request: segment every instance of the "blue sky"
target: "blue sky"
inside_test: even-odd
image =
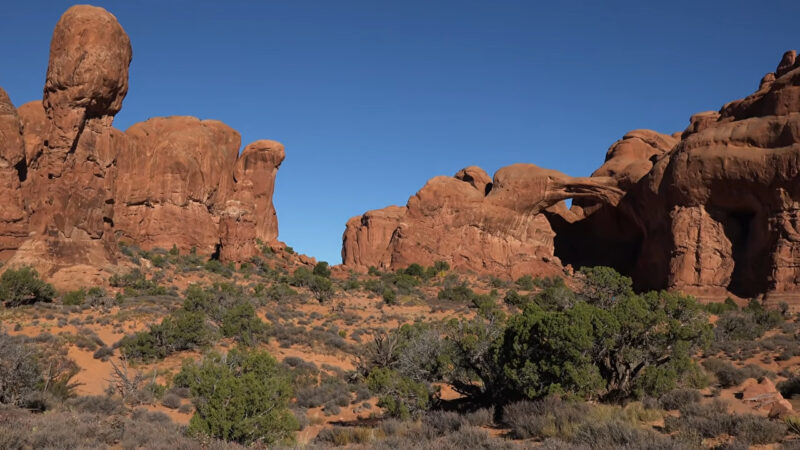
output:
[[[467,165],[479,165],[491,174],[500,167],[517,162],[529,162],[577,176],[589,174],[602,163],[607,147],[629,130],[643,127],[669,133],[684,129],[692,112],[718,109],[723,103],[753,93],[762,75],[774,69],[785,49],[800,48],[800,2],[666,2],[594,2],[375,0],[165,1],[95,2],[115,14],[129,35],[134,49],[129,92],[114,125],[121,129],[154,116],[187,115],[221,120],[241,132],[244,144],[265,137],[285,144],[287,157],[278,174],[275,198],[282,240],[302,252],[333,263],[340,262],[341,235],[348,217],[391,204],[404,204],[431,176],[452,174]],[[70,2],[32,0],[5,4],[0,32],[1,85],[17,105],[41,97],[52,28]]]

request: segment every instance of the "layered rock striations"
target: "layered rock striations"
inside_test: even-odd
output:
[[[246,147],[240,156],[241,135],[221,122],[187,117],[156,118],[131,126],[125,133],[113,127],[114,116],[120,111],[128,89],[128,70],[132,57],[130,40],[114,16],[101,8],[81,5],[68,9],[54,28],[43,98],[15,108],[4,91],[0,90],[0,194],[5,201],[0,206],[0,260],[8,260],[8,265],[31,264],[48,276],[77,266],[110,267],[116,263],[118,239],[146,248],[175,246],[184,251],[194,249],[201,254],[215,254],[227,260],[244,260],[257,253],[256,239],[264,245],[276,242],[278,231],[272,196],[277,170],[285,155],[281,145],[273,141],[258,141]]]
[[[793,51],[785,53],[776,71],[764,76],[756,93],[723,106],[719,111],[694,114],[684,132],[667,135],[647,130],[633,130],[609,148],[604,164],[588,178],[575,178],[527,165],[515,165],[498,170],[490,184],[475,166],[462,170],[456,178],[434,178],[404,206],[369,212],[348,222],[344,235],[343,262],[354,268],[375,267],[398,268],[413,262],[426,263],[441,258],[465,269],[483,273],[504,273],[513,277],[524,271],[538,276],[562,265],[610,265],[632,276],[639,289],[670,288],[705,296],[733,294],[746,297],[767,293],[776,300],[797,292],[800,281],[800,60]],[[566,198],[574,199],[569,211],[561,201]]]

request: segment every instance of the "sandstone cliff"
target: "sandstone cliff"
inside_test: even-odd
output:
[[[480,273],[501,273],[514,277],[524,273],[544,275],[560,270],[562,265],[609,265],[633,276],[638,289],[672,288],[704,296],[723,296],[729,292],[746,297],[767,293],[776,301],[800,290],[800,104],[800,60],[793,51],[785,53],[776,70],[764,76],[756,93],[723,106],[720,111],[694,114],[684,132],[667,135],[647,130],[632,130],[608,150],[605,163],[588,178],[575,178],[529,165],[514,165],[499,170],[492,181],[476,166],[461,170],[455,178],[435,177],[403,206],[371,211],[348,221],[343,238],[343,264],[359,270],[367,267],[400,268],[412,262],[427,264],[438,258],[458,267]],[[569,211],[560,200],[573,198]]]
[[[261,251],[255,243],[277,244],[277,220],[272,201],[276,173],[285,155],[282,145],[273,141],[257,141],[247,146],[240,156],[241,136],[222,122],[185,117],[156,118],[134,125],[124,132],[113,127],[114,116],[120,111],[128,89],[128,70],[132,57],[131,41],[114,16],[101,8],[82,5],[68,9],[56,25],[51,43],[50,56],[42,101],[33,101],[15,109],[5,92],[0,89],[0,194],[5,201],[0,206],[0,259],[11,265],[30,264],[50,278],[64,277],[77,270],[112,268],[116,263],[119,239],[145,248],[177,246],[182,251],[197,250],[199,254],[216,255],[225,260],[243,261]]]

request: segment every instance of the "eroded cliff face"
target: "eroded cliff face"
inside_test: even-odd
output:
[[[499,170],[490,184],[475,166],[462,170],[456,178],[434,178],[405,206],[368,212],[348,222],[344,235],[343,258],[345,265],[362,269],[368,266],[399,268],[412,262],[429,263],[436,258],[478,273],[543,275],[564,265],[610,265],[632,276],[639,289],[670,288],[704,296],[769,294],[772,299],[784,298],[800,289],[800,66],[795,52],[786,52],[775,72],[767,73],[755,94],[723,106],[720,111],[694,114],[686,131],[667,135],[647,130],[632,130],[608,150],[605,163],[589,178],[576,178],[528,165],[514,165]],[[573,198],[569,211],[560,200]]]
[[[657,162],[653,168],[630,193],[626,210],[640,220],[645,231],[642,260],[634,273],[645,287],[660,286],[704,294],[723,293],[728,290],[741,296],[752,296],[769,291],[774,299],[787,292],[797,291],[800,280],[797,217],[800,183],[800,64],[792,51],[785,54],[776,71],[764,77],[757,92],[743,99],[726,104],[718,113],[704,113],[693,116],[690,125],[672,150]],[[646,276],[647,272],[660,274],[661,280]],[[664,261],[655,272],[652,265],[657,261]]]
[[[28,102],[16,110],[4,91],[0,90],[0,194],[5,201],[0,206],[0,260],[8,260],[8,265],[32,265],[46,276],[57,277],[78,267],[107,268],[116,265],[118,239],[146,248],[178,246],[183,252],[195,248],[200,254],[218,254],[225,260],[242,261],[256,254],[255,238],[267,245],[277,240],[277,217],[271,201],[277,170],[285,155],[282,145],[273,141],[256,141],[239,154],[241,139],[237,132],[221,122],[187,117],[155,118],[132,126],[125,133],[113,127],[113,117],[120,111],[128,89],[128,70],[132,56],[131,41],[114,16],[101,8],[83,5],[67,9],[54,29],[42,101]]]
[[[600,198],[612,203],[618,202],[622,192],[611,177],[573,178],[556,171],[540,168],[531,164],[517,164],[499,170],[492,180],[482,169],[471,167],[461,170],[453,177],[435,177],[410,199],[405,207],[394,206],[350,219],[344,233],[343,263],[360,270],[370,266],[382,268],[401,268],[414,262],[429,265],[438,260],[445,260],[458,269],[482,273],[507,274],[518,276],[528,273],[554,275],[562,272],[561,264],[554,255],[554,232],[543,212],[567,198]]]
[[[11,253],[18,248],[27,236],[28,218],[24,208],[21,185],[27,175],[27,169],[21,123],[18,115],[5,91],[0,88],[0,196],[3,200],[0,204],[0,258]]]
[[[50,273],[66,265],[82,265],[101,266],[115,263],[115,246],[112,233],[114,192],[117,153],[127,140],[123,133],[112,127],[114,115],[120,110],[128,88],[128,68],[132,55],[129,38],[113,16],[101,8],[82,5],[70,8],[61,18],[54,29],[41,109],[33,104],[24,116],[23,123],[31,126],[25,130],[25,148],[27,175],[22,188],[28,224],[28,239],[22,242],[11,259],[13,263],[34,265],[44,273]]]

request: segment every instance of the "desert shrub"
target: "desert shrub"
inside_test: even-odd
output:
[[[378,279],[370,279],[364,281],[363,286],[365,290],[377,294],[382,294],[383,290],[387,287],[382,280]]]
[[[379,396],[378,406],[384,408],[389,416],[403,418],[416,417],[431,407],[434,393],[428,384],[416,382],[392,369],[384,368],[375,368],[368,375],[366,381],[367,385],[372,392]]]
[[[494,421],[493,410],[490,408],[483,408],[463,414],[462,416],[467,423],[472,426],[491,426]]]
[[[536,401],[522,401],[506,405],[502,411],[503,421],[510,427],[512,436],[518,439],[557,437],[566,438],[572,436],[577,429],[587,418],[589,411],[589,407],[586,403],[565,401],[556,396],[549,396]]]
[[[382,297],[385,303],[389,305],[393,305],[397,304],[397,296],[395,292],[392,288],[387,287],[383,290]]]
[[[435,432],[435,436],[441,435],[457,431],[463,426],[469,426],[459,413],[452,411],[435,410],[427,413],[422,417],[422,423],[428,428]]]
[[[399,293],[408,295],[415,292],[415,288],[419,286],[420,282],[418,278],[399,272],[397,273],[384,275],[383,280],[388,284],[392,285]]]
[[[292,368],[299,368],[308,371],[317,371],[317,367],[315,363],[306,361],[300,357],[292,356],[288,356],[284,358],[283,363]]]
[[[267,298],[273,301],[281,303],[286,301],[291,298],[295,297],[299,294],[286,283],[275,283],[267,290],[266,294]]]
[[[226,278],[232,277],[234,271],[231,266],[222,264],[219,260],[215,259],[210,259],[205,263],[204,268],[208,271],[222,276]]]
[[[723,314],[720,316],[715,324],[715,341],[720,342],[731,341],[748,340],[752,341],[762,336],[765,330],[760,325],[756,323],[752,315],[736,311]]]
[[[326,417],[327,416],[337,415],[341,413],[341,407],[335,403],[331,401],[324,404],[323,407],[322,411]]]
[[[443,449],[475,450],[482,449],[510,449],[515,447],[503,440],[491,437],[487,431],[477,427],[469,426],[464,426],[456,432],[450,433],[430,443]]]
[[[669,437],[662,435],[650,429],[644,429],[636,427],[634,425],[617,420],[609,421],[588,421],[581,425],[572,440],[574,444],[589,446],[593,449],[602,450],[609,450],[622,448],[661,449],[680,449],[684,447],[672,442]]]
[[[731,363],[717,358],[710,358],[702,362],[704,368],[714,374],[717,379],[718,383],[722,388],[726,388],[738,385],[748,378],[753,378],[758,379],[771,373],[766,370],[756,365],[748,365],[742,368],[738,368]]]
[[[328,278],[317,275],[313,275],[309,284],[308,287],[315,299],[322,303],[329,300],[333,295],[334,291],[332,281]]]
[[[173,393],[166,393],[162,398],[161,404],[166,407],[170,409],[178,409],[181,405],[181,398]]]
[[[78,448],[82,449],[95,448],[109,448],[118,443],[124,434],[120,427],[109,426],[108,422],[92,414],[56,411],[48,414],[35,414],[22,410],[3,411],[4,420],[0,421],[0,448],[7,449],[47,449]]]
[[[702,395],[699,391],[692,389],[676,389],[663,394],[659,399],[659,403],[662,408],[666,410],[677,410],[682,408],[691,403],[697,403],[701,400]]]
[[[124,289],[125,295],[129,296],[146,295],[172,295],[172,292],[166,289],[166,287],[158,285],[157,281],[152,279],[148,280],[143,272],[138,269],[135,269],[125,274],[115,274],[110,277],[109,282],[113,287],[120,287]]]
[[[360,354],[359,369],[365,377],[376,367],[397,370],[399,374],[416,382],[430,383],[444,380],[453,365],[453,349],[450,342],[444,339],[440,328],[423,323],[405,324],[398,328],[387,333],[381,332],[373,334],[373,340],[362,348]]]
[[[727,297],[724,302],[715,302],[707,303],[704,307],[705,310],[711,314],[720,315],[732,311],[738,311],[739,307],[731,297]]]
[[[747,305],[741,310],[752,315],[754,321],[766,330],[774,328],[782,323],[784,319],[783,313],[779,310],[771,309],[766,309],[757,299],[751,299]]]
[[[792,415],[790,415],[783,418],[784,423],[787,427],[788,432],[796,435],[800,435],[800,417]]]
[[[250,302],[243,300],[238,302],[224,312],[222,319],[221,331],[223,336],[236,338],[237,342],[250,346],[267,340],[269,329],[268,325],[261,320],[255,313],[255,309]]]
[[[44,379],[34,347],[23,342],[22,338],[16,338],[0,333],[0,404],[9,404],[24,407],[32,395],[38,392],[39,387],[43,385]]]
[[[528,301],[529,297],[520,294],[515,290],[511,289],[506,292],[504,299],[504,303],[515,306],[520,307],[524,305]]]
[[[565,283],[562,277],[552,277],[548,278],[538,278],[534,281],[541,290],[534,295],[531,300],[545,310],[564,310],[573,306],[578,300],[578,296]],[[527,302],[529,299],[523,299]]]
[[[186,436],[182,429],[171,421],[167,415],[159,412],[153,413],[143,409],[134,411],[130,419],[123,421],[122,426],[124,430],[121,442],[118,444],[124,449],[145,449],[164,450],[180,448],[194,448],[198,447],[215,448],[224,448],[223,443],[210,439],[203,439],[207,442],[197,442]]]
[[[62,304],[67,305],[80,305],[84,303],[86,299],[87,294],[85,288],[80,288],[80,289],[68,292],[62,296]]]
[[[74,362],[63,356],[58,349],[44,347],[31,342],[22,337],[10,336],[0,331],[0,404],[13,405],[41,411],[47,409],[53,400],[65,400],[75,396],[74,390],[78,385],[71,380],[79,371]]]
[[[428,271],[433,274],[433,276],[446,272],[450,270],[450,264],[445,261],[440,260],[435,262],[432,266],[428,268]]]
[[[497,293],[496,290],[492,290],[492,292],[488,294],[482,294],[474,295],[471,300],[472,305],[471,306],[478,309],[478,314],[484,317],[490,317],[496,314],[502,314],[496,302]]]
[[[777,421],[772,421],[767,418],[748,414],[741,415],[729,414],[727,404],[719,400],[715,400],[708,404],[695,403],[686,405],[680,410],[681,417],[665,416],[665,428],[667,432],[679,431],[696,433],[706,438],[712,438],[726,434],[740,439],[751,444],[761,445],[778,441],[785,435],[787,428],[785,424]]]
[[[402,271],[404,274],[415,277],[420,278],[425,277],[425,269],[421,265],[416,263],[412,263]]]
[[[515,280],[515,284],[519,289],[527,291],[533,290],[535,286],[534,279],[529,275],[525,275]]]
[[[764,445],[780,441],[786,435],[788,428],[785,423],[754,415],[747,414],[738,416],[737,415],[736,436],[745,442],[755,445]]]
[[[470,301],[476,294],[464,283],[463,283],[452,286],[446,286],[440,290],[437,296],[440,299],[442,299],[465,303]]]
[[[173,379],[176,385],[190,388],[196,410],[189,424],[189,432],[196,434],[208,435],[224,440],[247,444],[257,441],[269,445],[290,440],[293,432],[298,429],[298,422],[288,409],[289,402],[293,396],[290,378],[267,352],[233,349],[226,355],[212,353],[198,363],[188,360],[184,362],[181,372]]]
[[[105,416],[119,415],[126,412],[125,404],[119,398],[102,395],[100,396],[81,396],[70,399],[65,402],[65,406],[69,409],[85,413],[102,415]]]
[[[325,428],[320,431],[314,441],[314,443],[321,444],[326,444],[338,447],[346,447],[361,444],[368,444],[372,442],[376,439],[375,429],[363,427],[345,427],[337,425],[331,428]]]
[[[250,300],[245,294],[244,289],[240,286],[228,283],[215,283],[210,286],[203,287],[193,284],[187,288],[182,311],[205,316],[217,327],[223,336],[235,338],[239,342],[248,346],[267,341],[268,327],[255,313],[255,309]]]
[[[290,285],[297,287],[307,287],[309,286],[314,275],[308,268],[304,267],[300,267],[295,270],[291,276],[288,281]]]
[[[322,261],[316,264],[313,269],[312,274],[319,276],[326,278],[330,278],[331,274],[328,262]]]
[[[501,404],[506,401],[506,382],[502,366],[497,363],[496,350],[504,331],[504,324],[495,316],[487,317],[478,315],[470,319],[450,320],[444,329],[445,339],[437,340],[428,337],[427,341],[434,344],[439,357],[430,360],[436,362],[436,374],[440,374],[455,390],[479,403],[490,403]]]
[[[590,303],[604,307],[608,307],[621,300],[633,296],[632,282],[631,278],[619,274],[613,269],[609,267],[599,266],[594,267],[584,267],[579,270],[584,277],[581,293]]]
[[[111,298],[108,295],[104,288],[100,287],[92,287],[87,290],[86,295],[86,303],[91,306],[111,306],[112,302]]]
[[[342,288],[347,291],[357,290],[357,289],[361,288],[361,283],[354,277],[352,276],[346,280],[342,285]]]
[[[93,357],[94,359],[98,359],[105,360],[109,357],[113,355],[113,349],[107,346],[103,345],[94,352]]]
[[[31,267],[21,267],[18,269],[8,268],[0,277],[0,296],[6,307],[12,307],[40,302],[52,302],[57,293],[52,285],[45,282],[40,279],[37,271]]]
[[[188,311],[184,309],[180,309],[165,317],[158,325],[150,325],[148,331],[139,332],[134,335],[125,337],[120,341],[119,346],[127,357],[139,360],[150,361],[163,358],[175,352],[180,351],[194,349],[206,346],[211,342],[213,332],[207,325],[205,315],[199,311]]]
[[[296,389],[296,402],[298,406],[305,408],[312,408],[330,404],[342,407],[349,405],[351,402],[351,391],[347,384],[341,379],[337,377],[323,377],[319,383]]]
[[[521,314],[510,317],[498,350],[497,359],[507,380],[506,386],[523,397],[533,399],[564,390],[585,397],[599,396],[608,399],[620,399],[635,395],[660,395],[678,386],[679,376],[695,366],[691,354],[706,345],[710,330],[695,299],[678,294],[662,292],[622,296],[597,288],[599,298],[590,302],[579,302],[563,310],[544,310],[537,303],[526,305]]]

